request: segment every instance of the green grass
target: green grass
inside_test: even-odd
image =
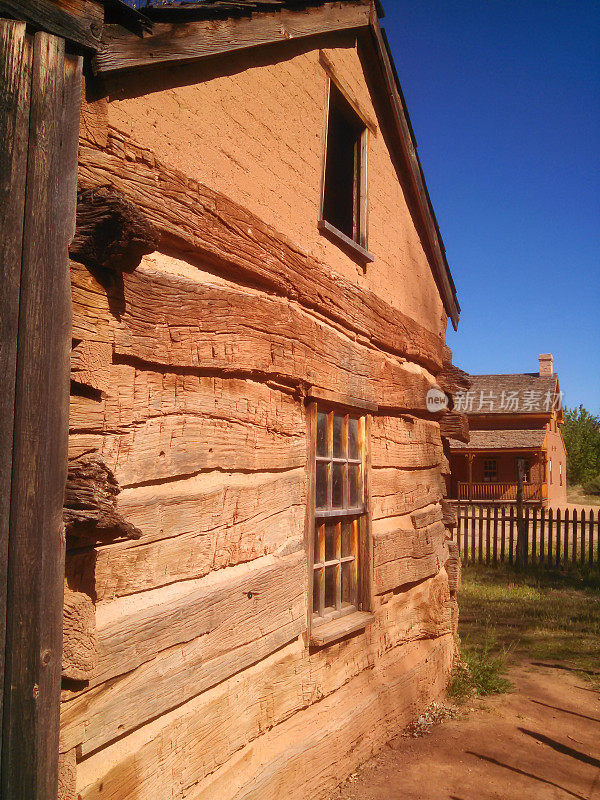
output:
[[[506,692],[511,689],[511,684],[504,676],[507,664],[507,652],[500,647],[492,630],[488,628],[485,632],[483,640],[478,643],[463,642],[461,648],[462,667],[454,671],[448,689],[449,696],[458,703],[463,703],[474,695],[485,696]]]
[[[495,568],[476,565],[464,567],[462,588],[459,597],[460,609],[459,633],[461,637],[463,659],[471,665],[473,686],[481,694],[487,694],[497,686],[507,665],[520,661],[527,660],[559,665],[582,674],[600,687],[600,573],[597,569],[573,568],[569,572],[534,568],[520,574],[504,564]]]

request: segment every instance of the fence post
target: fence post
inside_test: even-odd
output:
[[[476,558],[475,537],[476,529],[475,525],[476,521],[476,506],[471,505],[471,524],[470,528],[471,540],[471,561],[474,565],[476,562]]]
[[[478,511],[478,559],[479,563],[483,563],[483,531],[484,511],[484,507],[480,505]]]
[[[513,566],[513,554],[514,532],[514,527],[515,519],[514,508],[511,504],[509,518],[509,564]]]
[[[585,550],[585,514],[584,510],[581,510],[580,515],[580,551],[580,561],[581,565],[585,564],[586,557]]]
[[[559,567],[561,558],[561,510],[557,508],[556,513],[556,539],[555,560],[556,566]]]
[[[536,542],[537,538],[537,514],[538,510],[536,506],[533,507],[532,522],[532,559],[534,566],[537,562]]]
[[[549,566],[552,566],[554,557],[553,548],[553,510],[551,507],[548,511],[548,555],[547,562]]]
[[[498,549],[497,545],[498,527],[498,507],[499,506],[495,505],[493,515],[494,513],[493,532],[493,563],[495,567],[497,564]]]
[[[597,525],[597,538],[596,559],[597,562],[600,566],[600,508],[597,512],[596,527]]]
[[[518,568],[521,569],[527,567],[528,553],[528,520],[526,521],[524,517],[524,463],[522,459],[518,459],[517,466],[517,495],[516,499],[517,511],[517,532],[516,563]]]
[[[543,564],[545,560],[545,519],[546,509],[542,506],[540,510],[540,533],[539,556],[540,564]]]
[[[490,563],[491,549],[491,507],[489,504],[486,509],[486,553],[485,560],[487,565],[491,564]]]
[[[503,505],[501,512],[501,547],[500,560],[503,564],[505,561],[505,537],[506,515],[506,510]]]
[[[593,510],[590,508],[588,518],[588,562],[591,567],[594,562],[594,550],[593,531],[594,523],[593,514]],[[600,562],[600,556],[599,559]]]

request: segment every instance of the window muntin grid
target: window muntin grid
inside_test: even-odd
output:
[[[317,619],[330,618],[358,609],[361,528],[365,511],[364,468],[365,419],[355,415],[318,409],[316,428],[316,461],[313,578],[313,616]]]

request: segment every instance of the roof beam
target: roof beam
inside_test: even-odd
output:
[[[361,1],[351,4],[328,3],[321,7],[297,11],[282,10],[274,13],[262,13],[249,17],[174,23],[154,23],[151,33],[141,37],[127,31],[120,26],[112,25],[105,26],[102,46],[94,60],[94,67],[97,74],[103,75],[134,68],[169,63],[186,63],[245,49],[344,30],[366,28],[370,23],[370,3]]]
[[[94,51],[99,48],[104,18],[104,9],[103,4],[94,0],[34,0],[0,0],[0,14],[28,23],[35,29],[50,33],[62,37],[83,47]]]

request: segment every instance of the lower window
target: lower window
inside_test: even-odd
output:
[[[316,439],[315,480],[315,512],[312,574],[313,592],[313,624],[318,624],[361,609],[363,554],[366,535],[365,482],[365,417],[324,408],[320,404],[316,411],[315,435]]]

